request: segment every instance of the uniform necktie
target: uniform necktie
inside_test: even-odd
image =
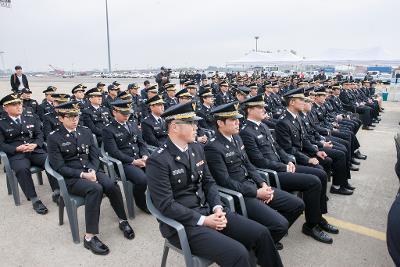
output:
[[[72,131],[71,134],[76,140],[77,138],[77,132],[76,131]]]
[[[15,121],[17,124],[18,125],[22,124],[21,123],[20,118],[16,118]]]
[[[129,127],[126,122],[124,125],[124,127],[128,132],[129,134],[130,132]]]

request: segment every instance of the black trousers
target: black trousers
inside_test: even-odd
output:
[[[133,193],[137,207],[144,208],[146,207],[146,202],[145,193],[147,186],[147,179],[144,170],[138,167],[131,164],[124,164],[123,166],[126,177],[126,178],[134,184],[134,188]]]
[[[344,130],[340,130],[342,131],[332,131],[331,134],[332,136],[340,138],[346,141],[350,142],[351,148],[351,152],[354,153],[360,146],[360,145],[357,138],[352,132]]]
[[[328,177],[332,174],[332,164],[333,160],[329,157],[327,157],[324,159],[317,157],[319,164],[315,166],[318,167],[322,167],[325,172],[327,173]]]
[[[377,119],[379,115],[379,106],[377,102],[372,102],[374,103],[366,103],[365,105],[371,108],[372,110],[372,117],[373,119]]]
[[[280,256],[275,247],[275,245],[268,228],[261,224],[232,212],[227,211],[226,217],[227,219],[227,227],[221,231],[217,231],[204,226],[185,226],[185,229],[192,254],[209,259],[216,262],[220,266],[245,267],[250,266],[249,250],[253,248],[259,265],[265,267],[283,266]],[[180,247],[179,239],[176,233],[168,240],[175,246]]]
[[[347,160],[350,167],[351,159],[354,154],[354,150],[352,153],[350,142],[347,141],[337,137],[329,136],[331,137],[325,138],[333,143],[333,148],[338,149],[346,153]]]
[[[296,173],[300,173],[311,174],[318,177],[321,183],[320,204],[320,208],[321,214],[325,214],[328,212],[327,207],[327,196],[326,198],[327,186],[328,176],[327,174],[320,165],[312,166],[296,165]]]
[[[387,244],[389,253],[393,260],[396,266],[400,266],[400,226],[399,228],[400,222],[400,195],[398,194],[393,204],[392,205],[388,215],[387,232]]]
[[[275,242],[281,240],[295,220],[300,216],[304,209],[304,202],[299,198],[287,192],[274,188],[274,198],[270,203],[266,204],[261,200],[254,197],[245,197],[245,201],[248,217],[248,218],[260,223],[268,228]]]
[[[16,175],[19,184],[20,184],[21,188],[27,199],[30,199],[38,196],[35,190],[34,184],[30,170],[30,167],[33,166],[39,167],[44,169],[45,161],[48,154],[42,153],[24,153],[24,158],[15,158],[11,157],[9,158],[10,164],[11,169],[13,169]],[[52,190],[53,191],[59,188],[57,180],[46,172],[48,179],[50,185]]]
[[[367,106],[358,106],[360,107],[356,107],[356,111],[359,115],[360,113],[360,118],[362,122],[363,126],[367,126],[372,124],[372,120],[373,112],[372,108],[371,108]]]
[[[298,191],[302,192],[303,196],[303,200],[305,204],[305,214],[306,222],[311,223],[318,224],[321,220],[321,211],[320,207],[321,195],[321,189],[322,187],[321,182],[317,176],[311,174],[297,173],[283,172],[279,172],[278,175],[281,186],[282,189],[289,192]]]
[[[85,210],[86,232],[92,234],[99,234],[99,224],[100,208],[103,196],[103,192],[109,199],[111,205],[119,219],[123,220],[127,220],[121,192],[118,184],[103,172],[99,171],[96,172],[97,182],[90,181],[86,179],[73,179],[76,181],[67,181],[67,188],[69,193],[80,196],[85,198]]]
[[[347,184],[347,180],[350,176],[350,172],[346,156],[346,154],[342,151],[332,148],[323,148],[323,152],[324,150],[328,156],[328,157],[332,159],[332,172],[333,182],[332,180],[333,185],[338,185],[338,186]]]

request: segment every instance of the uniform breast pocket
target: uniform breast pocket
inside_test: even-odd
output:
[[[256,141],[258,145],[263,146],[267,145],[268,143],[266,139],[266,137],[262,136],[264,137],[259,138],[258,137]]]
[[[65,154],[76,153],[76,147],[69,142],[63,142],[65,143],[61,143],[60,150],[62,154]]]
[[[9,138],[11,137],[15,137],[17,134],[16,130],[12,128],[8,128],[7,130],[6,128],[5,136]]]
[[[186,172],[182,169],[172,170],[172,175],[170,179],[172,187],[175,189],[180,189],[185,187],[187,183],[187,177]]]

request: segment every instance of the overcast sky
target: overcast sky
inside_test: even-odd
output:
[[[128,69],[167,66],[167,67],[186,66],[206,67],[210,65],[223,66],[226,61],[239,58],[255,47],[254,36],[259,36],[259,50],[293,49],[303,56],[315,56],[329,48],[347,48],[358,49],[379,46],[400,57],[400,39],[399,28],[400,0],[274,0],[207,0],[203,1],[163,0],[109,0],[109,13],[112,65],[114,69]],[[5,51],[4,58],[7,69],[21,63],[25,71],[36,70],[44,71],[49,70],[48,64],[67,70],[79,70],[102,69],[107,67],[105,0],[12,0],[12,9],[0,8],[0,51]]]

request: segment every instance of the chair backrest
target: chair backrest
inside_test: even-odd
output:
[[[99,144],[97,138],[95,134],[92,134],[94,141],[95,146],[98,148],[99,148]]]

